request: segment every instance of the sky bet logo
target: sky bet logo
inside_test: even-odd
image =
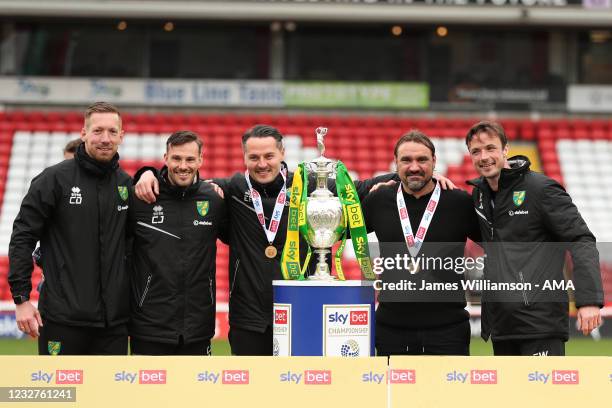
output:
[[[554,370],[550,373],[542,372],[535,371],[528,374],[528,381],[531,382],[546,384],[549,383],[563,385],[575,385],[579,384],[579,370]]]
[[[497,370],[470,370],[470,373],[464,372],[464,373],[455,371],[447,373],[446,377],[446,381],[450,383],[466,383],[469,377],[470,384],[497,384]]]
[[[528,382],[537,382],[541,383],[546,384],[550,381],[552,384],[563,385],[579,385],[579,370],[554,370],[550,373],[547,373],[535,371],[528,374]]]
[[[352,311],[349,313],[342,313],[336,312],[328,316],[329,323],[337,323],[346,324],[347,322],[352,325],[368,325],[368,311]]]
[[[433,200],[431,200],[428,205],[427,207],[427,211],[433,212],[435,209],[437,205],[437,202]]]
[[[381,384],[383,380],[387,377],[387,382],[393,384],[416,384],[416,370],[410,369],[391,369],[388,374],[388,378],[385,373],[375,373],[371,371],[366,373],[362,373],[362,382],[367,383]]]
[[[216,384],[221,380],[221,384],[232,385],[248,385],[250,377],[249,370],[224,370],[220,373],[211,371],[206,371],[198,373],[196,377],[196,381],[205,383]]]
[[[281,324],[286,325],[288,322],[288,314],[287,316],[288,311],[286,310],[275,310],[275,324]]]
[[[303,383],[305,385],[332,385],[332,375],[331,370],[306,370],[302,373],[294,373],[290,371],[286,372],[280,374],[280,382],[283,383],[299,384]]]
[[[416,236],[417,238],[422,240],[424,238],[426,230],[424,227],[419,227]]]
[[[167,378],[167,374],[166,370],[139,370],[138,373],[134,372],[129,372],[123,371],[115,373],[114,380],[116,382],[122,382],[126,383],[133,384],[138,380],[138,384],[166,384]]]
[[[414,239],[411,235],[407,237],[406,240],[409,247],[414,247],[415,243]]]
[[[68,384],[83,384],[83,370],[58,370],[54,373],[46,373],[40,370],[39,371],[31,373],[31,382],[42,382],[48,384],[55,379],[55,384],[67,385]]]

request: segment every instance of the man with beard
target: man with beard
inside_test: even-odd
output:
[[[482,177],[469,181],[475,187],[472,194],[487,256],[485,267],[485,278],[496,283],[521,283],[524,288],[516,293],[483,292],[482,325],[482,336],[486,341],[491,336],[495,355],[565,355],[565,343],[568,339],[568,302],[566,290],[553,292],[540,289],[529,291],[526,284],[541,285],[550,281],[562,282],[566,249],[572,253],[578,328],[586,335],[601,324],[600,309],[603,305],[603,294],[596,241],[570,197],[560,184],[542,174],[531,171],[529,159],[523,156],[507,157],[509,147],[503,128],[497,123],[485,121],[475,124],[467,133],[466,142],[474,167]]]
[[[380,256],[382,260],[399,258],[412,259],[408,266],[398,265],[382,271],[382,284],[376,288],[381,289],[376,317],[376,347],[378,355],[469,355],[470,333],[469,314],[466,310],[465,293],[461,285],[463,269],[461,268],[467,237],[479,243],[480,237],[476,217],[469,195],[463,190],[445,190],[433,176],[436,161],[435,146],[424,133],[414,130],[403,135],[395,145],[394,153],[398,176],[401,181],[396,187],[384,186],[369,194],[362,203],[368,232],[375,231],[380,245]],[[404,291],[386,290],[388,284],[395,284],[408,280],[415,290]],[[443,282],[449,289],[438,291],[423,290],[424,285]],[[454,267],[442,267],[433,262],[424,263],[427,258],[438,260],[452,259]]]
[[[96,102],[85,111],[81,140],[74,158],[49,167],[33,179],[15,220],[9,248],[10,273],[9,282],[16,307],[16,318],[18,329],[38,339],[39,354],[127,354],[127,323],[129,311],[128,294],[128,277],[125,266],[125,224],[127,216],[130,177],[119,167],[117,150],[123,139],[121,115],[115,107],[105,102]],[[42,262],[45,278],[41,291],[38,311],[30,302],[32,263],[32,250],[40,239],[43,255]]]
[[[166,142],[165,165],[158,174],[160,193],[156,204],[148,204],[135,198],[130,203],[128,230],[134,237],[132,254],[133,262],[132,288],[134,293],[129,329],[132,354],[163,355],[210,355],[210,341],[215,332],[215,296],[216,240],[225,229],[227,220],[225,203],[210,184],[200,181],[198,171],[202,163],[202,142],[194,132],[180,131],[172,134]]]

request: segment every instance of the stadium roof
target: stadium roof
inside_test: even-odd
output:
[[[216,20],[272,21],[283,20],[318,22],[389,23],[443,23],[495,25],[500,24],[530,26],[571,26],[578,27],[609,26],[612,22],[612,9],[606,1],[603,8],[588,8],[591,4],[601,7],[602,2],[593,2],[589,0],[307,0],[232,0],[228,1],[210,0],[203,1],[118,0],[0,0],[0,15],[19,17],[113,18]]]

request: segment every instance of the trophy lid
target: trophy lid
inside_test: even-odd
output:
[[[320,156],[312,161],[314,163],[320,168],[327,167],[330,163],[334,163],[335,161],[327,158],[324,156],[325,148],[324,143],[324,139],[328,132],[328,128],[324,127],[317,127],[315,131],[317,139],[317,147],[319,151]]]

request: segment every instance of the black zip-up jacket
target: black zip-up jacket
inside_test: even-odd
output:
[[[378,297],[379,305],[376,311],[376,324],[413,329],[423,329],[455,324],[470,319],[466,308],[465,292],[461,285],[465,271],[433,266],[420,268],[420,272],[412,276],[406,269],[383,268],[383,273],[376,278],[386,283],[398,283],[404,280],[412,281],[419,290],[407,291],[381,290]],[[422,258],[461,260],[464,256],[467,237],[478,243],[482,239],[471,199],[467,192],[457,189],[455,190],[442,190],[437,207],[418,256]],[[398,186],[384,187],[368,195],[362,204],[368,232],[375,232],[379,242],[381,258],[391,258],[408,254],[405,238],[398,212],[396,199]],[[413,233],[416,234],[423,216],[434,191],[418,198],[403,192]],[[434,283],[448,283],[456,285],[456,290],[426,291],[420,290],[423,281]]]
[[[31,294],[32,253],[37,241],[41,241],[42,265],[45,275],[39,300],[39,309],[44,320],[72,326],[109,327],[127,322],[129,311],[129,287],[125,261],[125,225],[127,220],[128,198],[131,179],[118,165],[118,154],[108,163],[100,163],[89,157],[81,143],[74,158],[49,167],[33,179],[14,224],[9,250],[10,267],[9,280],[13,296]]]
[[[482,335],[483,339],[504,340],[554,337],[568,340],[568,304],[567,291],[563,289],[555,291],[545,288],[545,282],[562,282],[566,249],[571,252],[574,264],[573,279],[577,307],[589,305],[603,306],[603,294],[596,241],[570,197],[560,184],[542,174],[531,171],[528,157],[516,156],[509,159],[511,168],[501,171],[497,192],[493,193],[485,179],[481,177],[468,182],[474,186],[473,199],[478,217],[486,254],[485,269],[485,279],[495,282],[519,284],[514,291],[483,291],[482,323]],[[531,290],[524,284],[532,284]]]
[[[129,327],[130,336],[154,342],[178,344],[180,337],[187,344],[211,338],[215,331],[215,293],[216,241],[226,228],[227,214],[225,202],[208,183],[199,180],[186,188],[171,185],[167,180],[167,168],[158,173],[160,193],[155,204],[148,204],[132,196],[128,228],[134,239],[132,250],[132,310]]]
[[[266,258],[264,252],[269,243],[255,213],[245,178],[244,173],[237,173],[228,179],[217,179],[213,181],[223,189],[228,208],[230,219],[229,241],[230,249],[229,269],[230,287],[229,316],[230,327],[262,332],[272,325],[273,307],[273,292],[272,281],[282,279],[280,259],[286,239],[288,208],[283,211],[278,231],[273,244],[277,250],[277,256],[273,259]],[[272,182],[265,185],[252,181],[253,188],[260,192],[267,226],[269,224],[275,203],[283,184],[281,174]],[[355,185],[361,200],[374,184],[395,178],[394,173],[363,181],[355,181]],[[286,182],[287,190],[289,193],[294,174],[289,173]],[[313,190],[316,186],[314,182],[309,182],[309,190]],[[306,247],[302,247],[301,254],[305,254]],[[289,199],[284,205],[289,206]],[[311,260],[311,266],[316,262]]]

